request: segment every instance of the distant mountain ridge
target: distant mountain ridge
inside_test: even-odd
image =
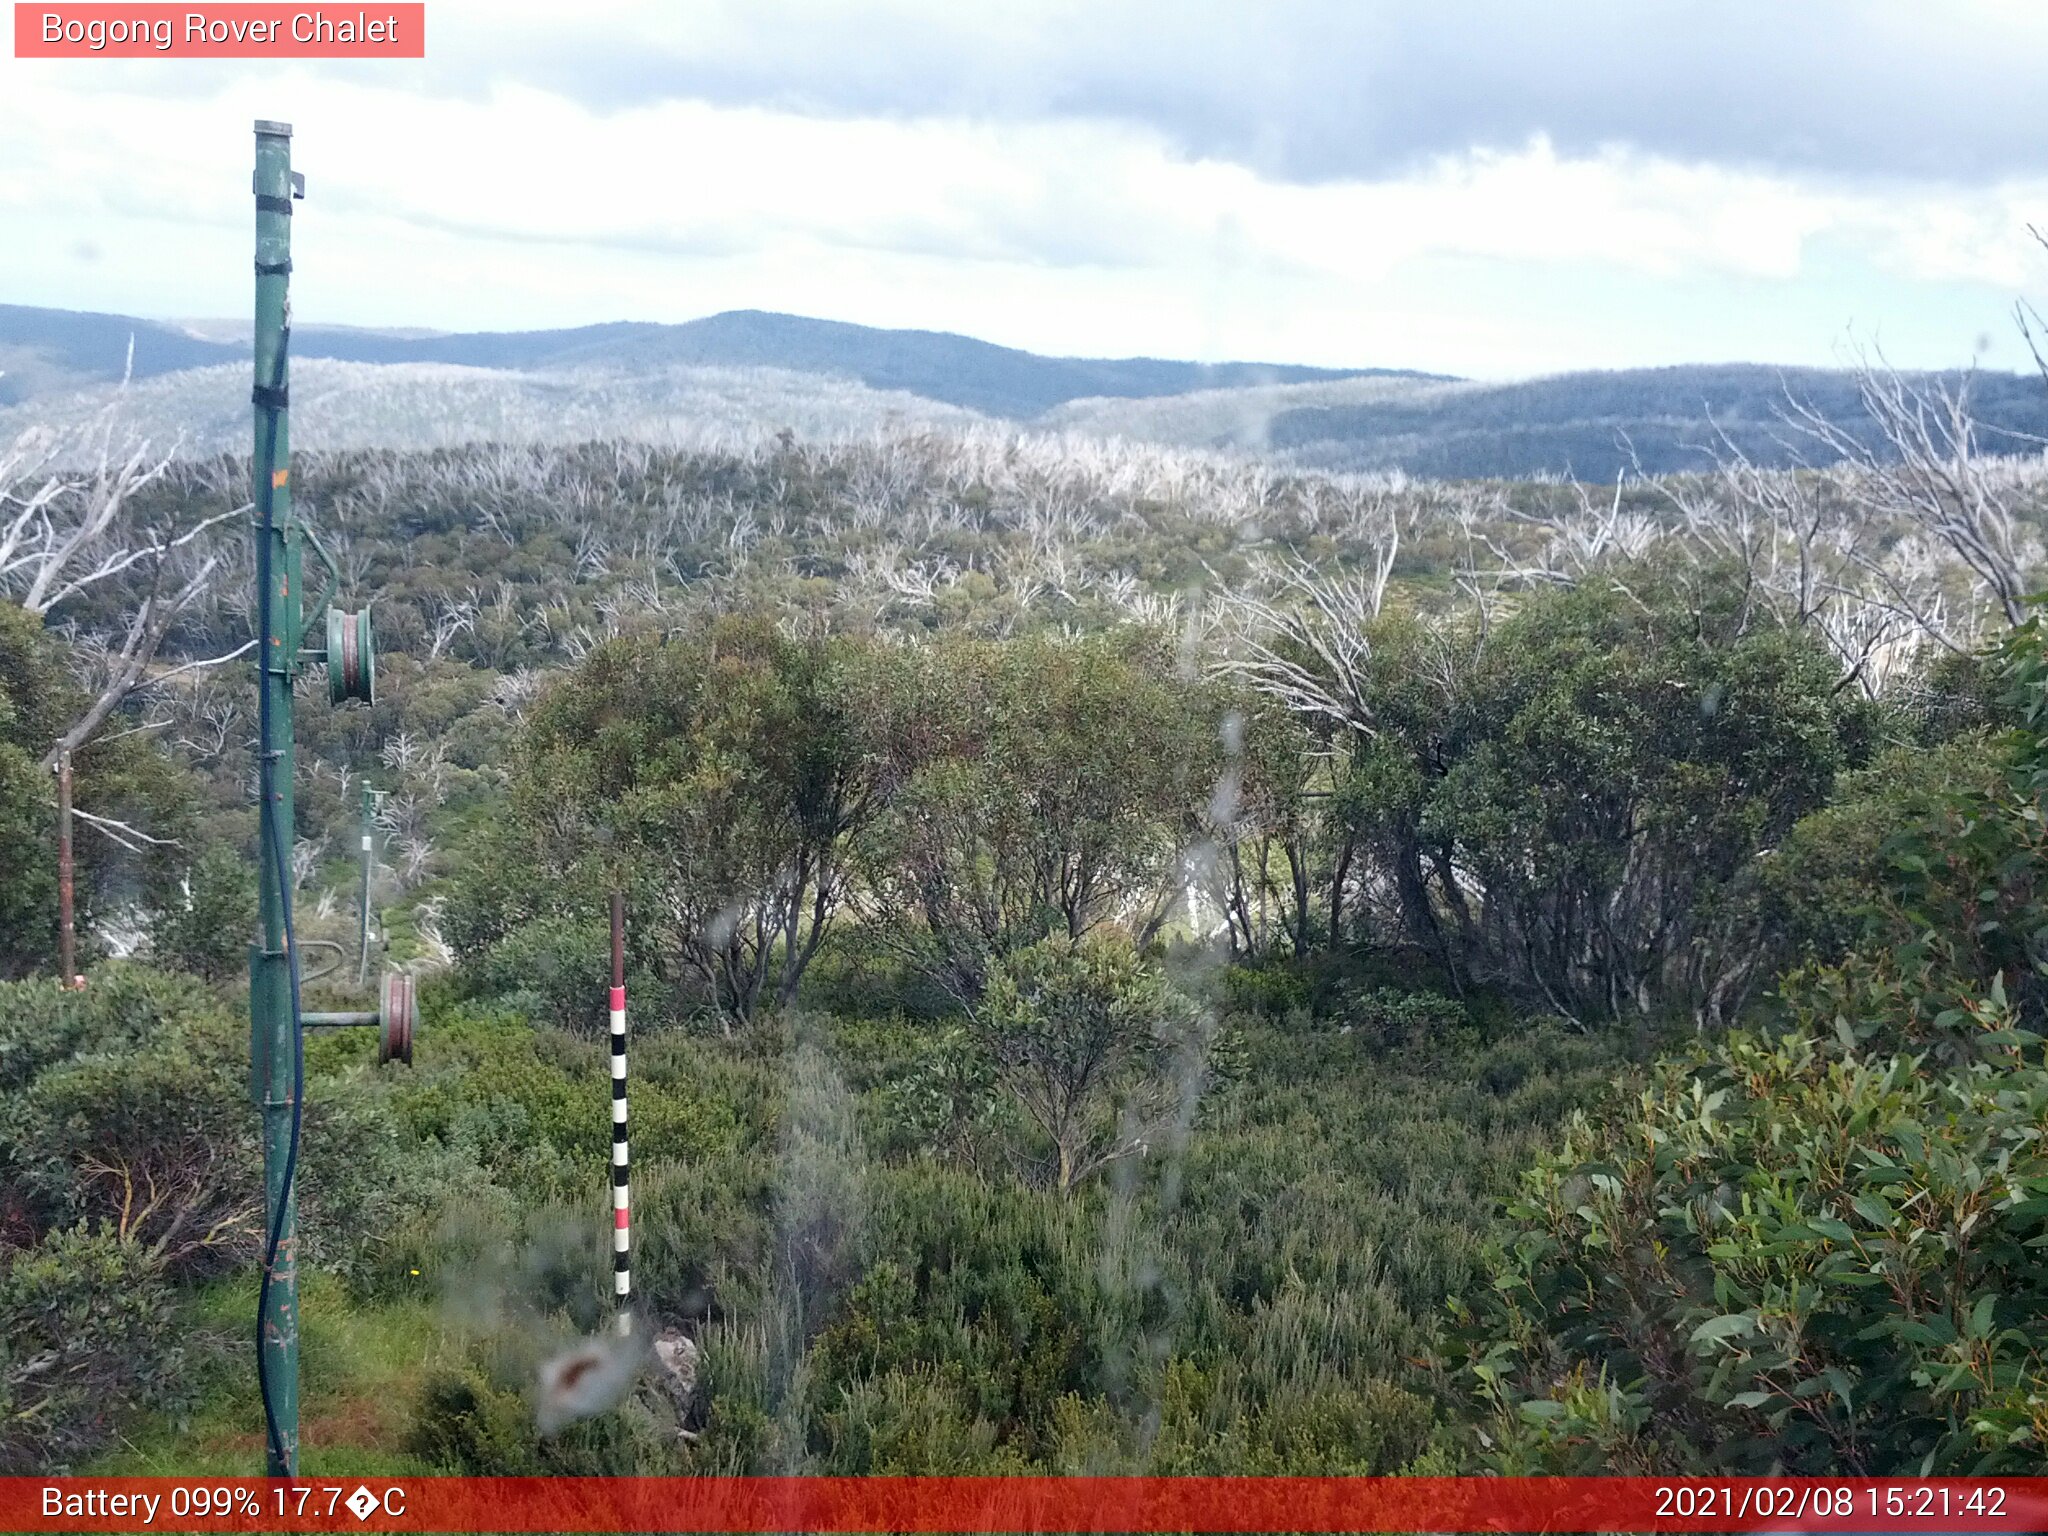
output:
[[[1274,413],[1265,425],[1268,451],[1291,462],[1329,470],[1399,469],[1431,478],[1512,477],[1541,470],[1604,484],[1635,470],[1656,473],[1705,468],[1731,447],[1763,466],[1826,462],[1832,455],[1785,418],[1794,400],[1882,455],[1886,447],[1863,405],[1858,377],[1848,370],[1719,364],[1563,374],[1506,384],[1465,383],[1399,392],[1361,404],[1303,404]],[[1969,374],[1910,374],[1920,388],[1967,389],[1983,452],[2037,454],[2048,441],[2048,391],[2039,375],[1987,372]]]
[[[1069,400],[1086,397],[1144,397],[1263,383],[1295,383],[1366,376],[1425,378],[1434,376],[1382,369],[1335,369],[1239,362],[1208,364],[1147,358],[1095,359],[1048,357],[946,332],[887,329],[745,309],[678,324],[617,322],[560,330],[460,333],[410,338],[356,328],[301,325],[292,332],[293,356],[379,364],[448,363],[492,369],[645,368],[680,366],[763,367],[844,377],[878,390],[898,390],[994,416],[1027,420]],[[212,340],[168,323],[111,315],[0,305],[0,405],[25,400],[49,383],[76,388],[76,381],[118,379],[132,333],[137,378],[246,358],[247,344]],[[19,371],[23,378],[14,392],[5,386]],[[8,353],[23,354],[22,363],[9,364]]]
[[[1827,455],[1784,423],[1789,394],[1881,451],[1851,371],[1729,364],[1572,373],[1500,384],[1402,370],[1047,357],[944,332],[891,330],[756,311],[734,311],[678,325],[625,322],[552,331],[427,334],[309,325],[296,329],[301,445],[410,448],[476,441],[557,442],[636,433],[666,439],[913,431],[988,423],[1259,456],[1287,469],[1392,472],[1442,479],[1516,478],[1545,473],[1610,484],[1619,474],[1705,469],[1728,442],[1762,466],[1824,461]],[[0,442],[34,420],[75,421],[90,413],[120,372],[133,336],[135,385],[126,406],[158,441],[178,441],[186,452],[238,449],[246,434],[247,340],[227,339],[234,322],[186,326],[117,316],[0,305]],[[2036,375],[1980,372],[1967,380],[1986,450],[2037,454],[2048,441],[2048,391]],[[1957,388],[1963,375],[1921,376]]]

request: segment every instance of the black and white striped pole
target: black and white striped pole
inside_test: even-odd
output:
[[[624,922],[623,893],[616,891],[611,896],[610,918],[612,975],[609,995],[612,1137],[611,1177],[614,1218],[613,1238],[617,1333],[623,1338],[632,1332],[631,1251],[627,1080],[626,1071],[626,1013],[624,965]]]

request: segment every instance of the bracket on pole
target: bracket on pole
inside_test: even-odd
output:
[[[417,1011],[414,977],[403,971],[385,972],[381,982],[379,1006],[375,1011],[304,1012],[301,1016],[303,1027],[310,1028],[376,1027],[380,1030],[378,1058],[380,1064],[396,1061],[409,1066],[412,1061],[412,1044]]]

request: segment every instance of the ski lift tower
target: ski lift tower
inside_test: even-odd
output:
[[[253,497],[256,513],[259,853],[260,940],[250,952],[252,1094],[262,1113],[266,1219],[258,1323],[258,1371],[265,1418],[267,1475],[295,1476],[298,1459],[298,1321],[295,1183],[304,1098],[304,1028],[372,1024],[380,1029],[380,1059],[410,1062],[415,1003],[410,975],[386,975],[377,1011],[306,1014],[300,997],[304,976],[293,919],[291,869],[294,820],[293,684],[304,664],[324,661],[332,702],[374,702],[374,653],[369,613],[328,607],[341,573],[310,527],[293,517],[289,446],[289,288],[293,204],[304,196],[304,178],[291,170],[291,126],[260,120],[255,125],[255,249]],[[308,606],[301,567],[308,546],[326,570],[326,586]],[[306,648],[307,615],[325,611],[324,647]]]

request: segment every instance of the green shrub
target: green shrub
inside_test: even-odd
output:
[[[394,1222],[374,1251],[359,1258],[348,1273],[355,1291],[366,1298],[439,1300],[449,1304],[450,1319],[463,1322],[489,1313],[488,1288],[494,1276],[510,1268],[525,1222],[519,1194],[496,1183],[480,1168],[469,1178],[441,1189],[436,1197]]]
[[[1969,1060],[1976,1043],[1949,1025],[1996,989],[2030,1028],[2048,1025],[2048,884],[2041,875],[2048,862],[2048,631],[2033,617],[2011,634],[1994,659],[2002,710],[2019,722],[1972,762],[1963,743],[1894,770],[1895,781],[1864,819],[1881,840],[1866,832],[1842,840],[1863,851],[1835,883],[1859,894],[1849,952],[1835,965],[1816,965],[1788,978],[1783,990],[1790,1008],[1822,1017],[1839,1016],[1862,1038]],[[1837,891],[1824,884],[1804,912],[1841,902]]]
[[[975,1034],[995,1065],[996,1076],[1051,1148],[1048,1179],[1064,1195],[1082,1181],[1125,1157],[1145,1155],[1152,1141],[1166,1136],[1182,1095],[1199,1092],[1203,1033],[1196,1010],[1120,936],[1097,934],[1078,941],[1056,936],[1019,950],[990,965],[984,994],[973,1014]]]
[[[1310,1008],[1313,994],[1312,981],[1297,967],[1281,964],[1254,966],[1231,966],[1223,974],[1224,1002],[1231,1010],[1281,1019]]]
[[[119,1428],[118,1413],[165,1406],[177,1400],[182,1359],[161,1259],[138,1242],[81,1226],[48,1233],[35,1247],[0,1251],[0,1475],[56,1474],[105,1444]]]
[[[1010,1118],[1003,1114],[993,1065],[966,1025],[958,1021],[916,1022],[902,1019],[861,1022],[837,1031],[838,1057],[849,1062],[849,1081],[868,1088],[861,1101],[865,1134],[878,1156],[930,1154],[980,1160],[987,1144],[1001,1137]]]
[[[948,1476],[1013,1474],[1028,1470],[1030,1464],[1013,1448],[1001,1445],[999,1427],[977,1412],[959,1382],[959,1369],[949,1361],[894,1370],[849,1382],[817,1416],[816,1452],[835,1475]]]
[[[608,1476],[673,1474],[685,1470],[671,1410],[657,1409],[653,1388],[642,1376],[612,1405],[543,1435],[532,1396],[538,1390],[539,1367],[547,1352],[570,1345],[571,1337],[550,1329],[504,1333],[482,1340],[469,1361],[435,1369],[423,1379],[414,1398],[403,1448],[443,1471],[467,1476]]]
[[[1852,1034],[1802,1030],[1770,1040],[1740,1033],[1661,1067],[1638,1102],[1603,1125],[1583,1118],[1529,1176],[1511,1213],[1523,1230],[1501,1253],[1494,1295],[1478,1309],[1472,1371],[1491,1409],[1489,1458],[1502,1470],[1911,1474],[2014,1472],[2038,1466],[2048,1439],[2048,1268],[2038,1258],[2048,1212],[2048,1077],[2028,1032],[2016,1032],[2001,997],[1956,1024],[1988,1058],[1943,1067],[1927,1054],[1863,1049]]]
[[[587,1039],[598,1039],[608,1032],[607,994],[611,973],[607,919],[603,916],[545,915],[520,924],[487,948],[471,968],[477,988],[510,1008]]]
[[[196,1013],[218,1013],[218,1004],[211,994],[188,978],[169,975],[139,965],[115,963],[94,970],[86,987],[75,991],[48,980],[0,984],[0,1094],[24,1088],[43,1068],[77,1054],[118,1052],[162,1036],[170,1027]]]
[[[517,1393],[493,1387],[474,1369],[436,1371],[421,1384],[404,1444],[407,1451],[448,1472],[471,1476],[530,1475],[538,1472],[538,1438],[532,1410]]]
[[[1904,842],[1916,840],[1945,816],[1943,806],[1957,797],[1979,804],[1997,792],[2002,753],[1989,739],[1974,734],[1933,749],[1899,747],[1882,754],[1867,768],[1845,776],[1832,803],[1801,820],[1778,848],[1762,858],[1758,866],[1765,913],[1789,963],[1834,962],[1861,945],[1890,942],[1900,936],[1885,919],[1886,898]],[[1996,856],[1953,871],[1975,891],[1996,876]],[[1966,825],[1967,816],[1951,821],[1958,832]],[[1948,850],[1951,856],[1965,852],[1957,843]]]
[[[1434,1410],[1424,1397],[1379,1379],[1348,1383],[1329,1371],[1287,1385],[1264,1399],[1247,1390],[1241,1370],[1224,1360],[1207,1369],[1186,1358],[1174,1358],[1158,1373],[1152,1400],[1141,1413],[1123,1412],[1104,1400],[1064,1399],[1057,1408],[1055,1465],[1070,1474],[1139,1473],[1170,1476],[1383,1475],[1401,1471],[1427,1448],[1435,1421]]]
[[[453,1200],[476,1202],[489,1175],[464,1152],[413,1138],[393,1104],[391,1088],[370,1069],[358,1068],[348,1073],[317,1078],[310,1082],[298,1168],[299,1232],[303,1260],[344,1278],[359,1296],[392,1292],[408,1267],[400,1234]]]
[[[776,1173],[774,1273],[784,1297],[800,1320],[821,1316],[860,1268],[860,1241],[867,1205],[867,1167],[852,1097],[822,1052],[804,1043],[793,1056]]]
[[[657,1313],[679,1320],[729,1314],[758,1319],[774,1275],[768,1260],[772,1249],[773,1165],[764,1158],[729,1154],[653,1165],[634,1176],[635,1284]]]
[[[35,1211],[50,1225],[103,1220],[183,1273],[218,1268],[253,1255],[261,1241],[261,1180],[255,1116],[248,1101],[247,1025],[228,1017],[203,989],[121,967],[103,973],[81,994],[65,994],[33,984],[6,988],[11,1071],[32,1074],[0,1099],[0,1165],[9,1165]]]
[[[1618,1065],[1612,1045],[1569,1028],[1565,1021],[1551,1016],[1521,1020],[1519,1029],[1486,1047],[1478,1056],[1473,1080],[1487,1093],[1501,1099],[1520,1094],[1526,1089],[1543,1092],[1562,1086],[1571,1102],[1560,1102],[1552,1118],[1562,1121],[1577,1101],[1584,1099],[1575,1082],[1590,1074],[1610,1071]]]
[[[391,1089],[393,1105],[408,1137],[460,1153],[507,1187],[541,1195],[565,1195],[607,1180],[611,1145],[611,1077],[606,1048],[547,1028],[536,1029],[510,1010],[482,1010],[465,1005],[435,1028],[432,1065],[424,1061]],[[741,1134],[730,1105],[697,1076],[675,1071],[666,1057],[636,1066],[631,1084],[632,1142],[637,1161],[698,1158],[734,1144]]]
[[[970,1413],[995,1425],[1003,1441],[1033,1455],[1043,1450],[1054,1404],[1064,1392],[1099,1392],[1113,1373],[1108,1357],[1128,1353],[1140,1311],[1159,1286],[1125,1287],[1107,1263],[1096,1219],[1077,1202],[932,1163],[872,1171],[869,1181],[867,1221],[859,1237],[867,1268],[824,1317],[808,1358],[813,1411],[831,1408],[842,1390],[867,1378],[942,1364],[958,1371],[951,1379]]]
[[[1986,1473],[2039,1466],[2048,1438],[2048,1152],[2042,944],[2048,922],[2039,869],[2048,846],[2048,636],[2030,619],[1996,658],[2002,708],[2022,724],[1976,761],[1964,739],[1926,761],[1892,758],[1853,784],[1845,804],[1802,824],[1768,883],[1786,904],[1814,962],[1783,978],[1779,993],[1790,1031],[1700,1043],[1659,1067],[1636,1103],[1573,1125],[1561,1148],[1538,1163],[1511,1212],[1522,1228],[1500,1257],[1496,1291],[1472,1320],[1473,1373],[1492,1410],[1490,1458],[1505,1469]]]
[[[1338,1017],[1359,1034],[1367,1045],[1378,1050],[1430,1051],[1440,1055],[1460,1054],[1477,1044],[1477,1034],[1464,1003],[1435,993],[1384,987],[1351,995]]]
[[[168,967],[217,982],[247,973],[248,947],[254,937],[257,913],[256,880],[248,857],[238,848],[216,843],[187,871],[182,899],[156,915],[151,936],[151,956]]]

